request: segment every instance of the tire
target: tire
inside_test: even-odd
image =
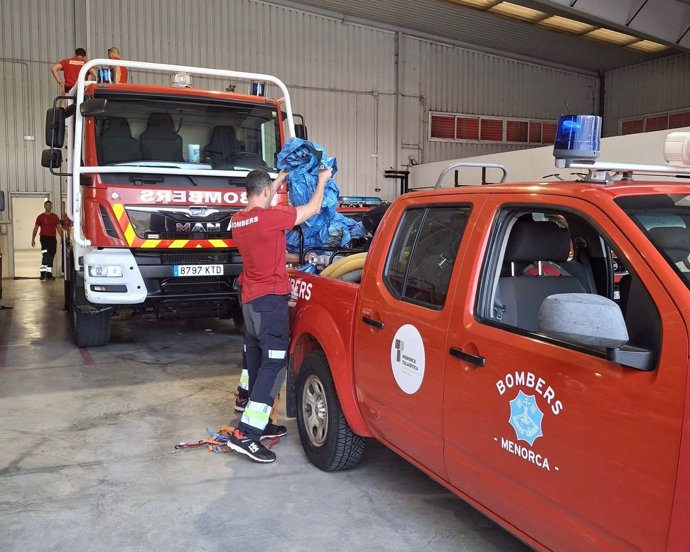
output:
[[[309,354],[302,365],[297,382],[297,424],[301,443],[308,459],[317,467],[325,471],[336,471],[352,468],[360,462],[364,451],[366,440],[352,432],[341,409],[326,357],[322,351],[316,351]]]
[[[244,329],[244,320],[241,308],[234,308],[231,312],[231,317],[234,324],[236,328],[239,333],[243,333]]]
[[[71,255],[69,251],[67,251],[65,266],[63,270],[64,276],[63,282],[64,296],[64,307],[71,319],[72,313],[72,295],[71,284],[76,277],[71,261]]]
[[[111,311],[109,310],[93,314],[80,312],[79,306],[85,305],[89,304],[85,297],[83,285],[83,279],[76,274],[71,286],[72,296],[70,313],[75,344],[79,347],[92,347],[105,345],[109,342],[110,333]]]

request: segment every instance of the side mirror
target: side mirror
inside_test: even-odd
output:
[[[538,315],[539,331],[546,335],[567,342],[587,347],[606,350],[607,359],[625,366],[645,371],[652,370],[654,365],[654,355],[651,351],[628,345],[629,338],[625,321],[619,306],[609,299],[597,295],[577,293],[568,293],[547,296],[541,304]]]
[[[42,151],[41,160],[41,166],[46,168],[55,169],[59,169],[62,165],[62,151],[58,149],[46,149]]]
[[[625,322],[621,311],[618,305],[609,299],[597,295],[580,293],[565,293],[546,297],[541,304],[538,315],[539,328],[542,333],[566,341],[585,346],[603,349],[620,347],[627,343],[629,339]]]
[[[4,211],[5,207],[5,193],[4,191],[0,191],[0,212]]]
[[[307,126],[304,124],[295,124],[295,133],[296,137],[304,140],[308,140],[308,133]]]
[[[45,128],[45,139],[46,145],[55,148],[62,148],[64,144],[65,124],[66,116],[65,109],[61,107],[47,109]]]
[[[87,98],[80,104],[80,112],[83,117],[87,117],[100,116],[105,115],[106,111],[107,104],[107,100],[103,98]]]

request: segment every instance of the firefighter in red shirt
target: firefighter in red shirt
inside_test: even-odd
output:
[[[76,48],[74,57],[61,60],[51,66],[51,72],[56,81],[61,86],[61,95],[63,95],[71,89],[76,83],[80,71],[82,67],[87,60],[86,55],[86,51],[82,48]],[[58,74],[61,72],[63,73],[63,78]]]
[[[233,216],[231,224],[233,238],[242,257],[243,267],[241,297],[245,328],[244,341],[247,369],[252,383],[249,401],[246,405],[239,424],[227,443],[231,449],[249,456],[253,461],[267,463],[275,461],[276,454],[261,444],[261,437],[286,435],[286,428],[269,423],[274,400],[282,385],[285,374],[286,355],[289,337],[288,300],[291,288],[285,264],[286,246],[285,232],[321,211],[325,185],[332,173],[331,168],[320,171],[316,188],[309,202],[302,206],[271,206],[271,199],[288,174],[284,170],[273,183],[268,173],[260,170],[251,171],[246,179],[247,207]]]
[[[40,228],[40,239],[42,258],[42,262],[40,272],[40,280],[44,279],[53,280],[53,262],[56,251],[57,242],[56,233],[61,231],[61,227],[60,220],[56,214],[52,212],[52,202],[48,200],[44,204],[45,211],[37,216],[33,230],[31,244],[35,248],[35,238]]]
[[[118,83],[128,83],[128,71],[126,67],[120,67],[116,66],[111,68],[113,72],[113,82]],[[108,49],[108,55],[109,59],[121,59],[119,49],[116,47],[112,47]]]

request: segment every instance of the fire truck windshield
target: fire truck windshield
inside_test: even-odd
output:
[[[95,118],[96,149],[99,165],[125,165],[190,168],[197,170],[246,170],[259,169],[275,171],[276,158],[280,148],[277,111],[269,105],[256,105],[235,101],[210,101],[206,99],[177,98],[130,95],[98,94],[108,99],[106,113]]]

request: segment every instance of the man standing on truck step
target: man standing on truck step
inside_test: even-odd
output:
[[[52,202],[48,200],[44,202],[44,212],[38,215],[33,230],[31,244],[35,248],[35,237],[40,228],[40,239],[42,258],[42,262],[40,272],[40,280],[44,279],[53,280],[53,262],[56,251],[57,240],[56,235],[57,231],[61,230],[60,220],[56,214],[52,212]]]
[[[275,461],[276,454],[261,444],[261,437],[286,435],[285,427],[268,425],[275,398],[281,388],[285,374],[286,355],[289,338],[288,301],[291,288],[285,264],[286,246],[285,232],[302,223],[320,211],[326,182],[331,178],[332,169],[320,170],[316,188],[308,203],[302,206],[271,206],[271,200],[288,174],[283,170],[273,183],[268,173],[260,170],[252,170],[246,178],[247,207],[233,216],[231,224],[233,238],[242,257],[243,267],[241,298],[245,326],[244,339],[247,369],[252,383],[249,400],[245,407],[240,423],[227,442],[228,447],[250,457],[254,462],[269,463]]]
[[[65,95],[76,83],[80,71],[82,67],[87,60],[86,55],[86,51],[82,48],[76,48],[74,57],[61,60],[51,66],[51,72],[56,81],[59,85],[61,90],[61,95]],[[62,77],[58,74],[61,72],[64,73]]]

